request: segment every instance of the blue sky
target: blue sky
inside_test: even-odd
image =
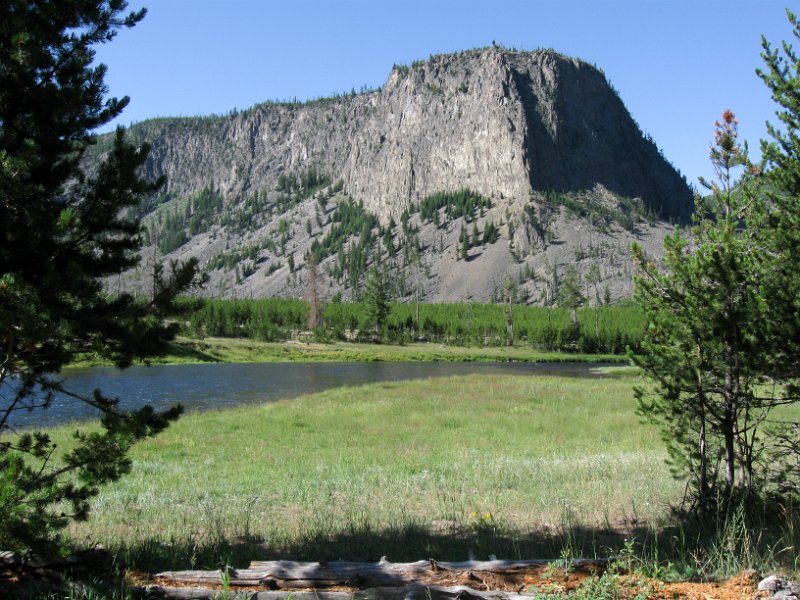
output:
[[[765,121],[774,121],[775,106],[754,70],[761,65],[759,37],[763,34],[775,44],[792,36],[784,9],[800,10],[785,0],[527,0],[401,0],[283,0],[130,0],[130,8],[148,7],[148,17],[134,29],[122,31],[113,42],[98,48],[98,59],[109,66],[107,81],[114,96],[130,95],[132,101],[119,121],[123,125],[157,116],[222,114],[270,99],[308,99],[385,83],[393,63],[408,63],[435,54],[497,44],[524,49],[548,47],[597,65],[604,71],[643,130],[653,136],[666,157],[695,184],[698,176],[711,176],[707,155],[715,121],[724,109],[732,108],[741,122],[740,132],[757,158],[758,140],[766,136]]]

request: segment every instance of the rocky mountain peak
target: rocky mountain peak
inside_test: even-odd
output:
[[[617,236],[617,254],[625,234],[612,232],[614,227],[642,232],[661,221],[682,221],[689,217],[693,202],[687,183],[663,157],[652,140],[644,136],[601,71],[591,65],[550,50],[524,52],[494,47],[433,56],[427,60],[393,67],[382,89],[303,103],[265,103],[228,116],[152,120],[132,127],[131,137],[152,144],[146,174],[168,179],[162,215],[180,205],[189,220],[196,204],[184,200],[209,189],[221,198],[218,211],[235,211],[255,196],[262,214],[251,214],[251,227],[234,231],[215,216],[199,229],[186,227],[181,240],[192,241],[168,252],[199,255],[209,260],[219,251],[215,236],[226,233],[226,252],[232,245],[250,248],[256,271],[274,269],[288,251],[303,257],[317,237],[328,235],[334,216],[313,207],[320,194],[339,194],[336,206],[344,197],[377,218],[376,227],[390,231],[383,247],[372,245],[367,253],[389,253],[389,237],[409,238],[409,232],[432,266],[459,262],[464,253],[457,238],[461,225],[484,229],[488,221],[506,241],[506,251],[488,248],[476,255],[468,276],[466,259],[432,284],[428,296],[445,299],[467,293],[487,298],[497,273],[506,273],[513,264],[566,263],[574,237],[565,226],[571,215],[605,229],[604,235]],[[438,205],[434,231],[420,215],[448,195],[467,190],[477,199],[470,206],[481,206],[480,215],[455,213]],[[307,225],[277,252],[266,249],[264,239],[274,234],[281,219]],[[255,289],[261,294],[297,294],[299,283],[290,278],[280,285],[259,281]],[[416,229],[392,230],[393,224],[418,218]],[[565,255],[553,242],[558,234],[569,238]],[[625,289],[627,273],[619,273],[615,286]],[[481,260],[489,266],[487,275],[476,275]],[[471,278],[467,286],[452,279],[453,274]]]

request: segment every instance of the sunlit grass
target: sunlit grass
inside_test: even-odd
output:
[[[534,351],[528,346],[469,347],[432,343],[417,343],[402,345],[333,342],[323,343],[289,341],[285,342],[262,342],[255,340],[239,338],[206,338],[201,340],[190,338],[180,338],[172,345],[172,353],[156,362],[171,364],[206,362],[364,361],[506,361],[529,362],[628,362],[625,356],[606,354],[584,354]]]
[[[336,540],[337,551],[365,559],[364,539],[372,533],[412,529],[426,535],[490,534],[494,542],[485,540],[485,552],[506,553],[513,549],[530,556],[535,531],[558,535],[573,525],[598,529],[623,526],[631,519],[654,523],[665,515],[668,503],[678,500],[683,487],[669,477],[657,431],[636,420],[630,377],[587,379],[532,376],[468,376],[337,389],[276,404],[187,415],[162,435],[135,448],[133,473],[99,494],[90,520],[73,528],[74,540],[100,542],[113,547],[192,541],[199,544],[246,538],[261,541],[261,554],[309,558],[311,540]],[[420,548],[408,547],[409,558],[419,558]]]

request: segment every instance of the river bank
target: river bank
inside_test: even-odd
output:
[[[185,337],[178,337],[170,346],[170,352],[164,357],[152,360],[150,364],[248,363],[253,362],[368,362],[372,361],[473,362],[537,362],[615,363],[628,364],[627,356],[616,354],[587,354],[539,351],[527,346],[509,346],[486,347],[455,346],[433,343],[417,343],[401,345],[336,342],[324,343],[309,341],[262,342],[250,339],[209,337],[201,339]],[[109,364],[91,357],[85,357],[73,363],[71,367],[99,366]]]

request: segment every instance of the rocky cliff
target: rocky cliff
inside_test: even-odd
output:
[[[428,61],[393,68],[382,90],[301,104],[266,103],[229,116],[151,120],[131,127],[132,140],[150,142],[152,149],[146,166],[147,176],[167,176],[165,203],[147,217],[152,235],[163,240],[165,221],[185,227],[182,243],[161,249],[177,256],[198,255],[209,265],[217,294],[296,295],[302,288],[303,257],[330,232],[338,205],[345,200],[363,204],[364,212],[377,216],[376,233],[396,241],[367,247],[367,264],[381,254],[390,260],[412,231],[416,254],[425,257],[430,275],[425,295],[432,299],[489,298],[501,275],[524,268],[532,274],[528,299],[538,302],[536,271],[545,265],[581,263],[575,245],[600,240],[623,258],[630,236],[651,237],[657,249],[667,221],[687,220],[692,209],[691,193],[686,183],[637,126],[599,69],[552,51],[518,52],[494,48],[431,57]],[[435,225],[418,214],[420,207],[433,196],[466,189],[490,202],[477,213],[454,215],[438,208]],[[218,195],[220,201],[192,227],[188,225],[199,204],[191,199],[204,189]],[[254,264],[245,271],[215,267],[214,257],[237,250]],[[500,229],[498,241],[473,239],[464,253],[462,227],[484,232],[487,224]],[[616,298],[629,288],[627,269],[607,278]],[[361,282],[332,277],[331,290],[357,291]],[[248,202],[248,226],[232,228],[230,218]],[[598,261],[611,273],[613,260],[592,249]],[[333,254],[317,253],[331,275]],[[315,178],[310,183],[300,175],[314,170]],[[295,264],[286,272],[289,254]]]

